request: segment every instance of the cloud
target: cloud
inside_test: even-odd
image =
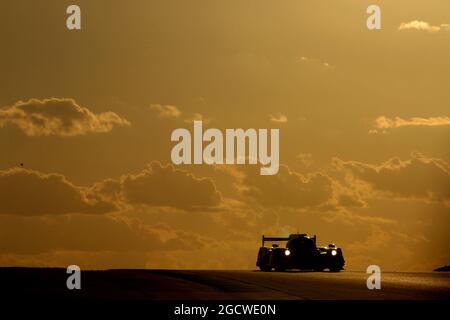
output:
[[[172,105],[168,105],[153,104],[149,107],[157,112],[158,116],[162,118],[177,118],[181,116],[181,112],[177,107]]]
[[[376,118],[374,122],[374,127],[378,129],[389,129],[402,127],[407,126],[441,126],[450,125],[450,117],[431,117],[427,118],[413,117],[409,119],[403,119],[399,117],[391,118],[385,116],[381,116]],[[371,133],[377,133],[377,130],[370,130]]]
[[[0,128],[8,124],[14,125],[21,129],[27,136],[72,136],[83,135],[89,133],[103,133],[111,131],[115,126],[127,126],[131,124],[128,121],[111,111],[95,114],[88,109],[80,106],[73,99],[63,98],[40,99],[31,99],[27,101],[18,101],[13,105],[0,108]]]
[[[436,26],[432,25],[425,21],[413,20],[414,21],[406,22],[408,23],[402,22],[398,28],[399,31],[410,30],[412,30],[427,31],[431,33],[435,33],[441,31],[448,31],[449,29],[449,25],[447,24],[441,24],[440,26]]]
[[[332,198],[332,179],[325,174],[317,172],[303,175],[299,173],[292,171],[285,165],[281,165],[277,175],[269,176],[260,176],[256,170],[248,170],[243,181],[244,186],[243,189],[245,194],[257,200],[260,204],[270,207],[289,207],[302,208],[326,204]]]
[[[350,242],[346,247],[346,252],[352,264],[361,266],[364,268],[369,265],[378,263],[379,257],[383,257],[383,264],[386,265],[388,264],[392,266],[393,270],[405,270],[406,260],[410,265],[411,261],[411,256],[414,252],[414,248],[421,240],[417,235],[407,236],[394,231],[387,231],[386,228],[371,224],[368,229],[366,238],[361,241]]]
[[[309,167],[314,163],[313,158],[311,153],[301,153],[297,155],[297,157],[300,161],[305,167]]]
[[[328,62],[320,60],[320,59],[311,58],[303,56],[299,57],[296,57],[296,60],[302,63],[307,63],[317,65],[323,68],[328,69],[326,68],[331,68],[331,66]]]
[[[221,195],[217,190],[213,182],[210,178],[198,178],[186,171],[174,168],[171,164],[164,166],[158,162],[152,162],[149,167],[137,174],[129,174],[122,176],[119,180],[109,179],[96,184],[94,189],[99,191],[104,197],[121,201],[131,205],[140,205],[160,207],[171,207],[186,210],[210,210],[220,205],[221,199]]]
[[[357,189],[357,184],[368,184],[376,191],[380,197],[387,196],[405,198],[421,199],[429,201],[438,201],[450,204],[450,167],[445,161],[440,159],[427,157],[415,151],[408,160],[401,160],[397,156],[379,164],[369,164],[356,161],[344,161],[337,158],[332,159],[336,168],[346,171],[351,175],[348,181],[354,180],[351,184]]]
[[[342,182],[337,181],[333,181],[333,199],[329,201],[329,209],[335,213],[337,208],[341,209],[342,212],[346,208],[363,208],[368,206],[366,200],[368,198],[370,198],[371,194],[370,190],[367,186],[362,183],[358,183],[358,181],[351,181],[351,184],[346,184]],[[351,217],[354,219],[354,216]]]
[[[62,175],[53,173],[47,174],[28,169],[16,168],[0,171],[0,214],[8,214],[24,216],[47,215],[52,215],[72,213],[100,214],[117,210],[118,208],[115,204],[100,197],[89,188],[76,186],[70,182]]]
[[[170,207],[185,210],[198,210],[211,211],[221,204],[222,198],[211,178],[199,178],[186,171],[176,169],[171,165],[164,166],[157,162],[152,162],[148,168],[136,174],[127,174],[117,179],[106,179],[88,187],[76,186],[60,174],[52,173],[48,174],[28,169],[16,168],[0,171],[0,214],[8,214],[24,216],[53,215],[75,213],[98,214],[108,213],[142,205],[153,207]]]
[[[192,116],[184,120],[185,123],[193,123],[195,121],[202,121],[206,124],[210,122],[211,121],[202,114],[200,113],[194,113]]]
[[[136,219],[131,220],[121,215],[114,216],[108,215],[84,215],[74,214],[66,216],[53,216],[49,218],[36,217],[28,218],[9,216],[0,216],[0,250],[1,254],[8,253],[34,254],[46,252],[63,251],[72,251],[95,252],[113,251],[118,253],[135,252],[186,250],[204,247],[207,242],[200,236],[180,230],[173,229],[166,225],[159,223],[147,225]],[[22,230],[18,235],[17,230]]]
[[[269,118],[271,122],[278,123],[287,123],[288,119],[285,115],[281,114],[276,114],[278,115],[270,115]]]

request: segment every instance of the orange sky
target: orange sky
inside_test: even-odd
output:
[[[450,200],[450,90],[450,2],[434,0],[375,1],[382,9],[382,30],[370,31],[366,28],[366,7],[374,1],[347,0],[337,1],[243,1],[231,0],[205,1],[77,1],[82,13],[82,31],[68,31],[65,26],[67,1],[16,1],[0,4],[0,73],[0,265],[61,266],[76,264],[83,268],[144,267],[171,268],[254,268],[261,234],[282,235],[297,231],[317,234],[319,244],[336,243],[343,248],[348,270],[363,270],[370,264],[379,264],[382,270],[429,270],[450,262],[448,227]],[[230,165],[170,165],[171,131],[183,127],[192,130],[192,121],[202,119],[205,128],[280,128],[280,169],[276,176],[260,176],[258,166]]]

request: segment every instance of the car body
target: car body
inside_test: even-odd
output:
[[[263,271],[270,271],[274,269],[277,271],[283,271],[289,269],[311,270],[318,271],[322,271],[326,269],[333,272],[337,272],[343,269],[345,262],[341,248],[336,247],[333,243],[325,247],[317,247],[316,242],[316,236],[309,236],[305,234],[292,234],[287,237],[268,237],[262,236],[262,245],[259,249],[256,265]],[[275,244],[270,247],[265,247],[265,242],[283,242],[286,241],[286,247],[282,248]]]

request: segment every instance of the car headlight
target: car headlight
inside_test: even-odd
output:
[[[286,256],[289,256],[291,252],[289,251],[291,250],[286,249],[288,250],[284,250],[286,251],[284,252]]]
[[[331,253],[332,257],[333,256],[337,255],[337,251],[336,250],[332,250]]]

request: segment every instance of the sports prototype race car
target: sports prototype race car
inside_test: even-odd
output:
[[[341,248],[336,247],[334,244],[330,244],[326,247],[316,247],[316,235],[311,237],[304,234],[292,234],[287,237],[268,237],[262,236],[262,245],[259,250],[256,265],[263,271],[271,271],[273,268],[277,271],[284,271],[288,269],[295,269],[321,271],[327,269],[332,272],[337,272],[343,269],[345,262]],[[270,247],[264,246],[265,242],[281,242],[287,241],[285,249],[280,247],[275,243]]]

